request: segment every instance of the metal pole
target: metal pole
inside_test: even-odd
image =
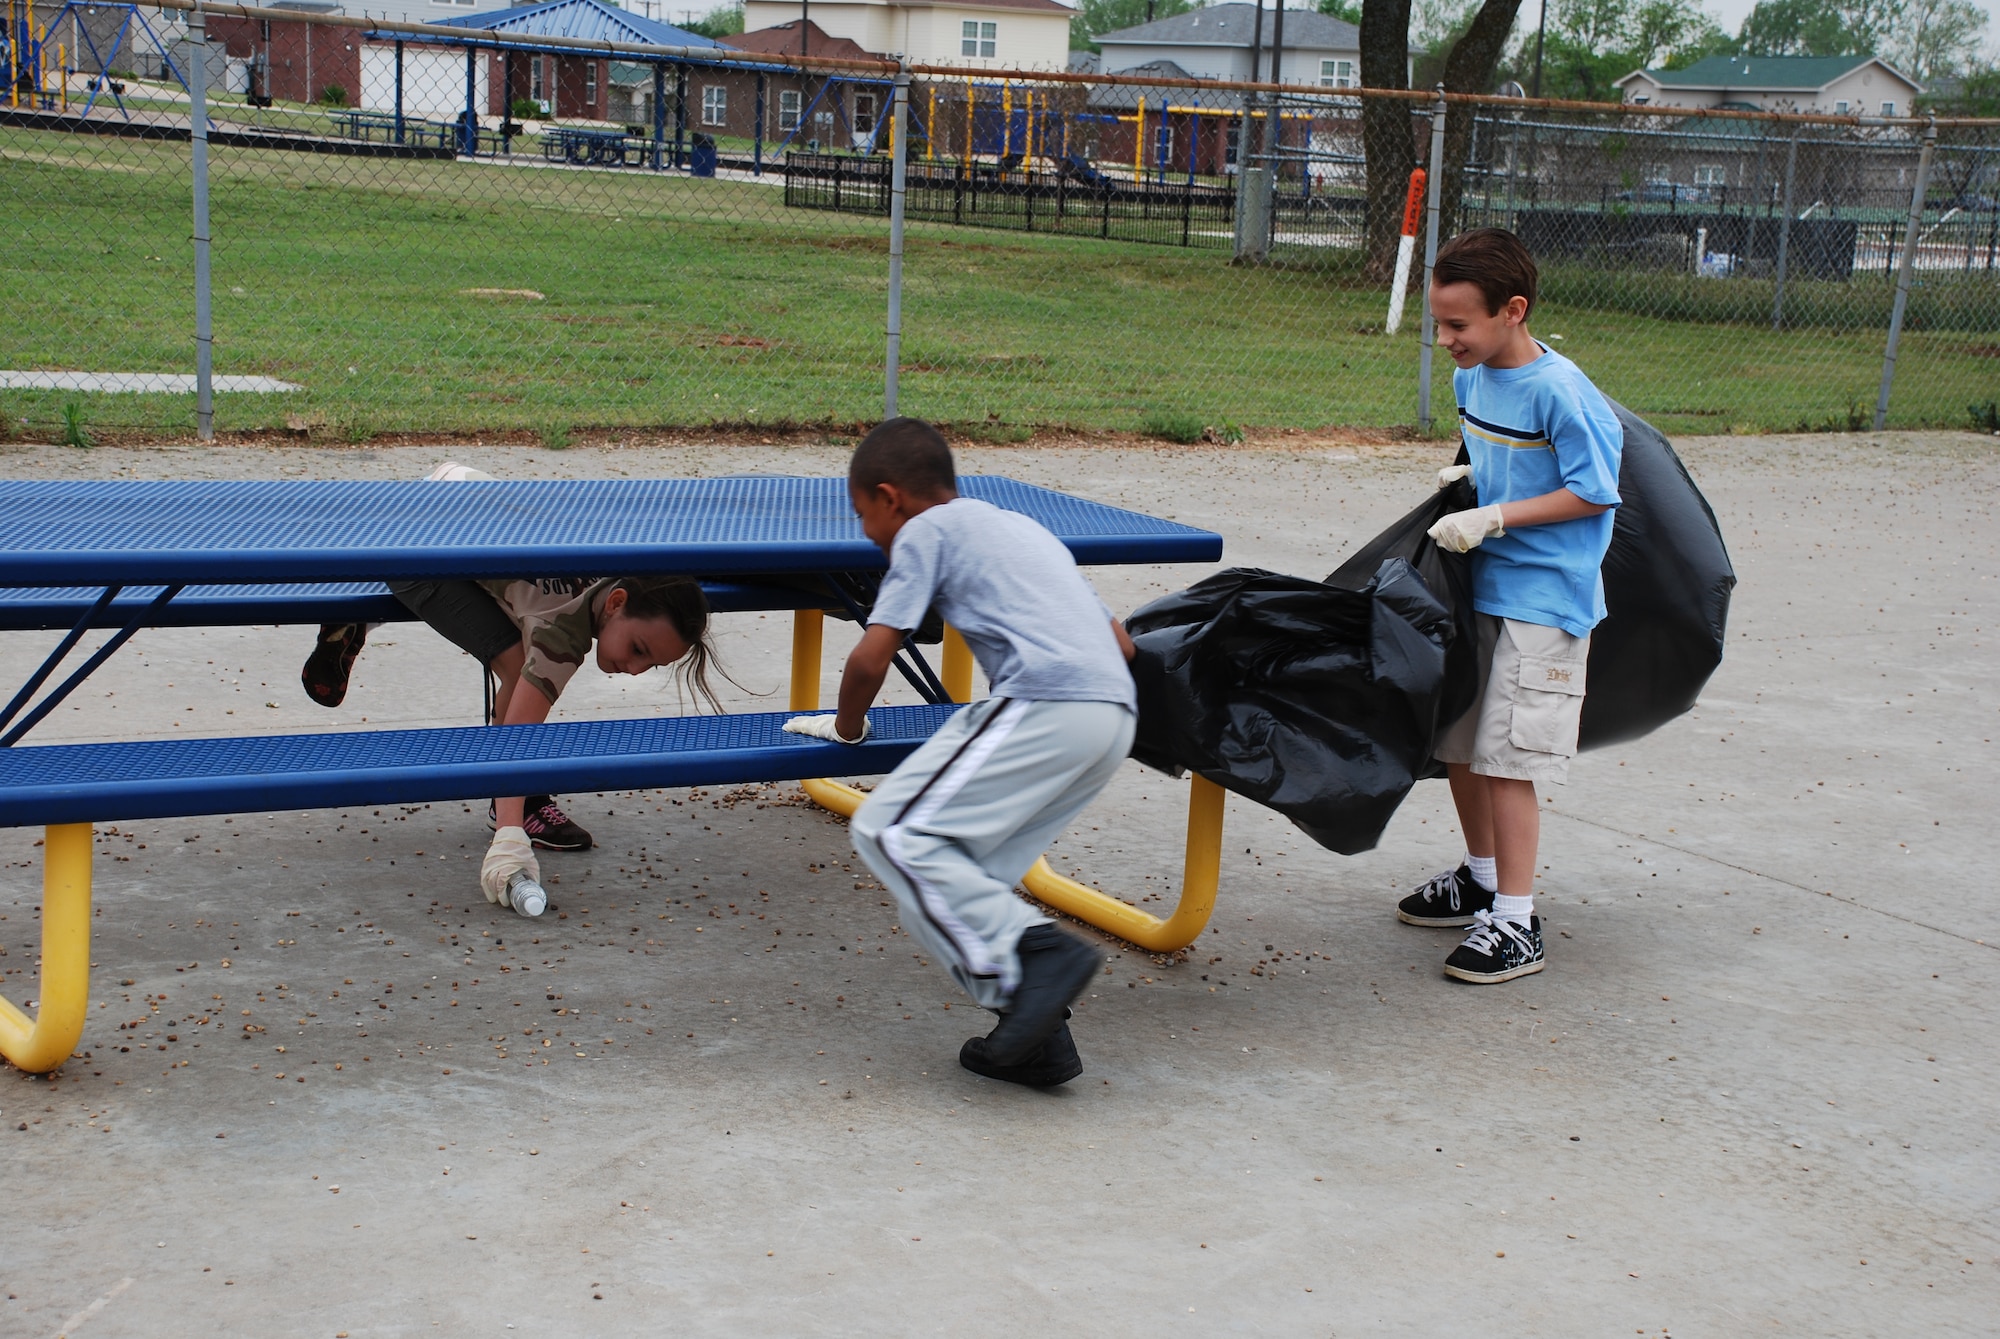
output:
[[[1878,432],[1885,427],[1899,342],[1904,320],[1936,138],[1935,118],[1924,133],[1898,276],[1873,427]]]
[[[1775,270],[1774,301],[1772,317],[1772,330],[1776,332],[1782,329],[1784,293],[1787,278],[1789,239],[1793,217],[1795,174],[1799,131],[1795,128],[1789,143],[1787,153]]]
[[[405,142],[405,109],[404,44],[402,40],[397,40],[394,44],[395,91],[394,96],[395,140],[400,145]]]
[[[767,77],[761,70],[755,77],[753,160],[753,175],[761,177],[763,168],[765,125],[767,98]]]
[[[664,147],[666,118],[665,89],[665,66],[656,62],[652,68],[652,136],[650,152],[650,169],[656,173],[664,169]]]
[[[476,106],[476,94],[478,49],[468,47],[466,55],[465,80],[465,108],[461,139],[464,154],[469,158],[476,158],[478,149],[478,126]]]
[[[196,411],[198,439],[213,440],[212,334],[210,288],[210,231],[208,185],[208,122],[205,103],[205,17],[198,9],[189,17],[190,114],[195,295]]]
[[[1432,372],[1435,338],[1434,319],[1430,304],[1430,286],[1439,244],[1440,212],[1446,109],[1443,84],[1436,85],[1437,98],[1432,115],[1432,127],[1427,184],[1427,226],[1424,265],[1418,415],[1420,430],[1428,433],[1432,424]]]
[[[886,337],[885,393],[885,419],[898,416],[900,348],[902,335],[902,296],[908,147],[907,105],[910,76],[907,61],[900,58],[892,94],[892,177],[890,210],[889,280]]]

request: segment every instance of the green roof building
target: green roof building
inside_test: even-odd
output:
[[[1914,99],[1924,88],[1877,57],[1863,55],[1823,57],[1722,56],[1718,54],[1677,70],[1637,70],[1615,82],[1626,102],[1677,107],[1711,107],[1877,117],[1912,115]]]

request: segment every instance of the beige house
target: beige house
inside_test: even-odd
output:
[[[1707,107],[1839,115],[1907,117],[1913,114],[1914,100],[1924,89],[1880,59],[1872,56],[1810,57],[1711,56],[1680,70],[1637,70],[1615,82],[1627,103],[1680,107]]]
[[[1071,8],[1051,0],[810,0],[803,8],[798,0],[745,0],[744,27],[752,32],[805,18],[832,37],[848,39],[868,51],[889,56],[900,54],[913,62],[947,64],[978,68],[1063,70],[1068,60]]]

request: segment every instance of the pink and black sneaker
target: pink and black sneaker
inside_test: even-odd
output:
[[[545,850],[570,852],[588,850],[594,845],[591,835],[567,816],[551,795],[536,795],[525,798],[523,827],[533,846]],[[488,824],[490,830],[496,826],[495,806],[489,801]]]

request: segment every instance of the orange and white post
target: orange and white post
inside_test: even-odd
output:
[[[1418,167],[1411,172],[1385,329],[1386,334],[1393,335],[1398,331],[1402,317],[1413,258],[1415,242],[1423,212],[1426,183],[1426,171]]]

